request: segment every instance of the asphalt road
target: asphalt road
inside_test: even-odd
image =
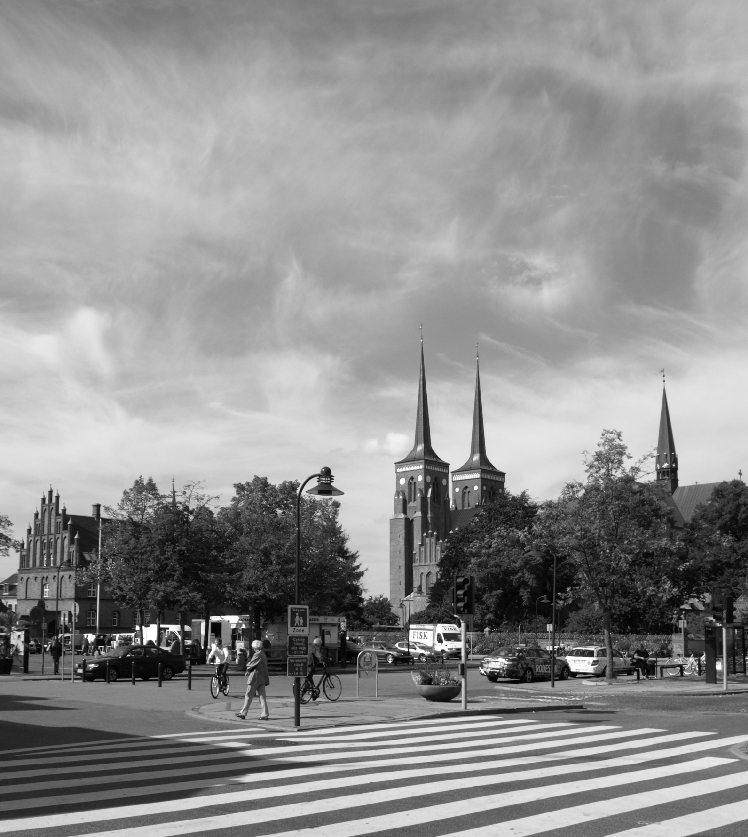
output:
[[[489,714],[344,727],[298,733],[264,732],[231,724],[205,723],[184,713],[209,699],[206,679],[196,678],[191,693],[180,679],[158,688],[154,682],[91,684],[26,681],[0,682],[0,775],[0,832],[53,837],[82,834],[159,837],[215,831],[245,837],[304,833],[304,837],[328,837],[380,833],[418,837],[458,834],[465,837],[499,837],[541,833],[569,837],[679,837],[688,833],[724,837],[748,834],[747,696],[678,697],[631,692],[613,695],[602,686],[575,682],[578,693],[595,692],[585,711],[502,714],[500,706]],[[409,670],[383,670],[379,694],[413,695]],[[473,670],[470,674],[470,694],[494,695],[498,692]],[[287,697],[291,682],[276,675],[269,696]],[[530,692],[521,685],[496,684],[517,698]],[[353,673],[343,673],[343,690],[355,690]]]

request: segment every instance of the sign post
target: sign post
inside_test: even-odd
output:
[[[288,643],[287,676],[294,678],[295,727],[300,727],[300,711],[301,677],[306,677],[308,673],[308,643],[310,619],[308,605],[288,605]],[[305,647],[306,651],[303,655],[295,652]]]

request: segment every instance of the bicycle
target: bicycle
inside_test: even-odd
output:
[[[313,677],[305,678],[301,688],[300,698],[300,702],[305,704],[312,700],[316,701],[322,692],[328,700],[333,702],[338,700],[342,692],[342,686],[341,682],[337,676],[333,674],[329,674],[325,668],[318,682],[314,683]]]
[[[671,658],[666,661],[670,664],[683,664],[683,675],[690,675],[699,676],[704,670],[704,658],[701,659],[701,667],[698,659],[693,654],[687,659],[683,657]],[[677,669],[667,669],[668,676],[679,676],[681,672]]]
[[[216,700],[221,692],[226,696],[228,696],[230,690],[228,672],[223,672],[220,676],[218,672],[219,668],[220,667],[216,666],[216,672],[212,675],[210,687],[211,695]]]

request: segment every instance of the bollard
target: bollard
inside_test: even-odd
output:
[[[188,690],[191,690],[192,686],[192,660],[188,660]]]
[[[131,669],[131,679],[132,685],[135,685],[136,674],[135,670],[136,668],[136,663],[134,659],[133,658]]]
[[[105,680],[106,684],[110,684],[110,673],[109,662],[107,659],[105,666]]]
[[[162,666],[163,666],[162,662],[158,662],[158,687],[162,687]]]
[[[86,683],[86,674],[87,662],[85,658],[85,656],[82,662],[82,683]]]

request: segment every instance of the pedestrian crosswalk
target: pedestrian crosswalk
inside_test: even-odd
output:
[[[261,732],[245,728],[153,737],[138,737],[5,751],[0,766],[0,833],[108,837],[168,837],[215,832],[253,837],[348,837],[367,834],[438,835],[453,837],[520,837],[551,832],[575,837],[578,825],[591,837],[685,837],[724,829],[723,835],[748,834],[748,763],[735,755],[734,748],[748,744],[748,734],[721,736],[712,731],[671,732],[660,727],[626,727],[616,723],[483,714],[295,732]]]

